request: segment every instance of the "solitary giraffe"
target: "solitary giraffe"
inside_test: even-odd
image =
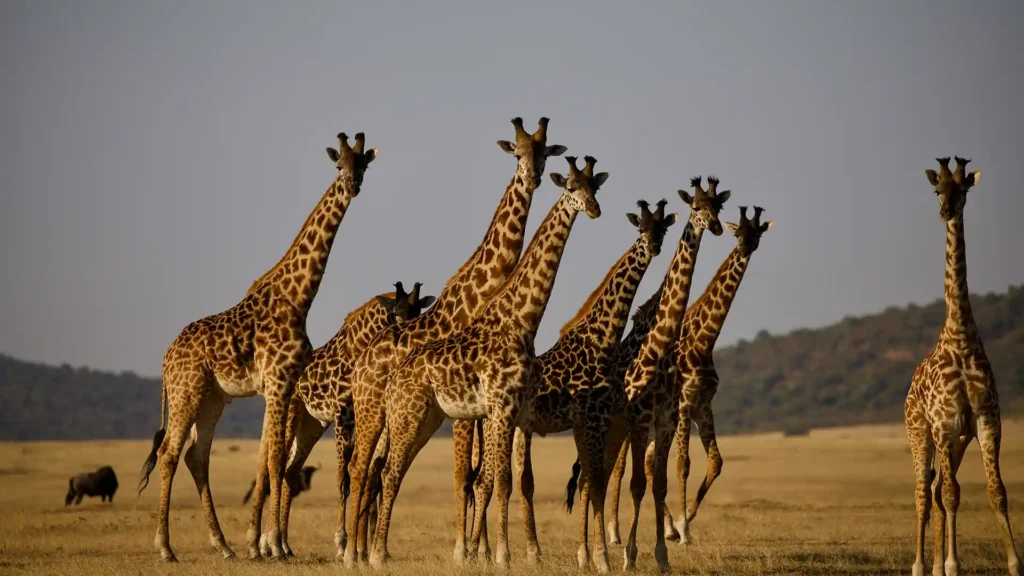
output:
[[[915,467],[917,525],[915,559],[912,570],[915,576],[924,574],[924,538],[933,498],[935,502],[933,575],[957,576],[959,567],[956,545],[956,515],[959,504],[960,490],[956,475],[966,448],[974,437],[978,439],[986,472],[989,500],[1001,528],[1011,576],[1020,576],[1020,560],[1015,549],[1008,514],[1007,496],[999,469],[1001,422],[995,379],[973,316],[968,293],[963,213],[968,191],[980,181],[981,170],[966,173],[967,160],[956,156],[956,172],[949,171],[949,157],[938,159],[940,171],[926,170],[926,175],[940,203],[940,216],[946,224],[946,252],[945,285],[946,319],[936,347],[915,370],[905,406],[905,420]],[[943,566],[943,546],[948,553]]]
[[[517,159],[517,167],[480,246],[447,283],[433,306],[417,319],[384,329],[360,355],[355,364],[351,383],[355,414],[356,446],[350,467],[351,505],[347,522],[348,540],[344,557],[346,567],[366,558],[369,515],[361,512],[368,511],[371,497],[367,482],[374,450],[384,428],[384,393],[390,374],[415,346],[450,335],[468,325],[512,274],[522,251],[525,227],[534,192],[539,184],[548,158],[564,154],[566,147],[559,145],[547,145],[548,118],[541,118],[535,134],[525,132],[521,117],[512,120],[517,138],[514,142],[497,141],[500,148]]]
[[[199,491],[213,546],[227,558],[234,556],[224,537],[215,513],[209,482],[209,456],[215,428],[226,403],[233,398],[263,394],[266,404],[252,513],[247,536],[250,557],[259,558],[260,525],[265,486],[269,475],[270,489],[268,544],[273,557],[282,557],[279,514],[287,410],[295,384],[313,353],[305,329],[306,318],[321,281],[336,233],[352,199],[359,193],[366,168],[378,156],[378,149],[364,150],[364,133],[355,135],[355,147],[350,147],[345,133],[338,134],[340,149],[327,148],[328,155],[335,164],[338,173],[282,259],[251,286],[243,300],[232,308],[189,324],[172,343],[163,359],[162,423],[166,411],[167,425],[156,433],[151,451],[141,471],[139,492],[147,486],[150,473],[160,460],[161,496],[156,542],[164,560],[175,561],[169,542],[168,519],[172,481],[186,437],[192,429],[192,442],[185,454],[185,461]]]
[[[558,341],[540,357],[543,382],[534,402],[533,418],[517,429],[514,444],[514,456],[519,475],[519,487],[526,533],[528,561],[535,562],[540,556],[533,501],[534,487],[531,452],[532,434],[544,435],[573,430],[577,448],[587,466],[597,469],[597,477],[602,478],[605,445],[612,418],[621,414],[625,406],[625,391],[621,380],[615,376],[614,358],[638,287],[650,263],[660,252],[666,231],[676,220],[676,214],[664,215],[666,200],[661,200],[652,214],[647,202],[639,201],[640,215],[627,214],[628,221],[638,228],[639,237],[609,270],[604,279],[590,295],[573,318],[563,326]],[[594,561],[600,571],[607,571],[608,565],[602,525],[595,537]],[[586,514],[585,509],[578,560],[584,569],[590,562]]]
[[[511,279],[469,326],[451,336],[417,347],[402,361],[385,393],[387,428],[387,457],[377,526],[369,563],[379,568],[388,558],[387,541],[392,510],[401,483],[412,461],[446,417],[465,420],[486,418],[482,475],[477,479],[473,541],[479,542],[480,530],[492,491],[497,491],[499,520],[495,562],[500,566],[508,565],[510,557],[507,538],[508,500],[511,489],[511,451],[515,427],[529,417],[529,405],[540,385],[541,371],[534,349],[534,340],[555,282],[564,248],[579,211],[594,219],[602,213],[595,194],[608,178],[608,173],[593,173],[596,160],[588,155],[584,170],[577,169],[575,157],[567,157],[569,164],[568,178],[554,172],[550,178],[564,191],[538,229]]]
[[[340,495],[338,528],[334,538],[341,554],[346,539],[344,524],[348,487],[348,461],[351,455],[354,418],[351,401],[350,380],[352,365],[356,357],[369,343],[375,335],[387,326],[417,317],[435,301],[433,296],[420,297],[421,282],[415,283],[411,293],[407,295],[401,282],[397,282],[394,292],[378,295],[349,314],[336,335],[313,353],[313,358],[296,385],[289,410],[286,443],[289,448],[289,458],[285,473],[285,480],[289,489],[282,492],[281,514],[282,546],[286,555],[293,555],[288,539],[291,500],[301,489],[301,471],[312,449],[331,423],[335,424],[337,464],[337,483]]]
[[[624,551],[624,569],[634,569],[637,554],[636,539],[640,506],[648,479],[651,483],[655,506],[656,534],[655,557],[660,571],[669,570],[664,525],[665,498],[667,493],[667,460],[678,419],[679,381],[675,374],[677,369],[670,348],[678,338],[688,301],[694,267],[704,230],[708,229],[717,237],[723,231],[719,216],[721,208],[731,195],[730,191],[717,192],[718,179],[708,177],[708,190],[702,188],[700,176],[691,180],[695,194],[691,196],[681,189],[678,193],[691,208],[689,220],[659,292],[660,298],[653,325],[647,333],[625,377],[627,400],[627,418],[630,449],[633,454],[633,471],[630,488],[633,501],[633,513],[629,538]],[[645,466],[645,456],[650,442],[654,451]]]

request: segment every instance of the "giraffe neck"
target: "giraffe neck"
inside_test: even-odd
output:
[[[653,379],[668,348],[678,338],[682,321],[688,302],[693,272],[704,228],[693,229],[692,223],[688,222],[660,290],[661,294],[653,326],[647,333],[637,355],[626,374],[627,396],[631,399],[644,390]]]
[[[473,254],[447,283],[437,299],[437,303],[424,314],[425,320],[448,331],[468,324],[470,320],[480,314],[493,295],[504,285],[515,268],[522,252],[526,224],[536,186],[529,185],[523,176],[521,167],[517,167],[516,173],[511,180],[501,201],[498,206],[482,242]]]
[[[388,311],[377,302],[375,298],[348,315],[335,338],[341,338],[343,348],[352,359],[369,345],[375,335],[388,326]],[[380,295],[392,298],[396,297],[394,291]]]
[[[710,354],[714,348],[749,263],[749,256],[744,256],[737,246],[722,264],[703,294],[690,310],[685,313],[688,318],[693,313],[698,333],[689,334],[685,337],[693,343],[694,349],[702,354]]]
[[[531,341],[535,336],[549,299],[556,277],[566,242],[579,212],[573,207],[569,196],[562,196],[541,223],[515,272],[503,289],[488,306],[484,314],[496,322],[505,325],[506,329],[515,330]]]
[[[616,373],[619,379],[624,381],[626,373],[637,355],[648,332],[654,324],[655,314],[664,284],[664,278],[662,285],[651,295],[645,303],[638,307],[633,317],[633,325],[626,337],[620,342],[616,351],[615,364]]]
[[[571,330],[586,330],[594,344],[602,350],[609,351],[617,347],[622,336],[637,289],[653,257],[653,253],[645,248],[642,240],[638,239],[626,253],[615,264],[595,291],[596,300],[594,300],[586,317],[575,325]]]
[[[943,338],[947,340],[961,341],[977,337],[977,331],[969,299],[967,280],[966,255],[963,215],[947,222],[945,282],[946,319],[943,329]]]
[[[349,190],[343,190],[337,181],[330,186],[309,216],[288,250],[278,263],[253,284],[247,295],[263,290],[272,290],[275,297],[290,302],[304,317],[308,312],[320,285],[337,231],[353,196]]]

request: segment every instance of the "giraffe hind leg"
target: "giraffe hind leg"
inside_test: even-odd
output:
[[[713,414],[710,403],[709,401],[698,408],[694,416],[702,444],[707,456],[707,468],[705,477],[702,482],[693,501],[686,507],[686,530],[683,535],[683,543],[690,542],[688,530],[689,525],[695,517],[698,509],[714,481],[720,476],[724,462],[718,447]]]
[[[924,563],[925,543],[928,522],[932,506],[932,486],[936,476],[933,463],[934,447],[930,431],[924,416],[924,412],[913,397],[907,399],[905,421],[912,454],[915,473],[915,504],[917,519],[917,528],[915,534],[915,561],[912,568],[912,576],[924,576]]]
[[[227,543],[217,517],[213,500],[209,479],[210,453],[216,427],[225,405],[224,399],[211,393],[202,400],[193,429],[194,434],[192,444],[185,453],[184,458],[187,467],[190,471],[199,493],[208,527],[211,544],[226,559],[236,557]]]
[[[1001,440],[1001,427],[1000,416],[998,412],[980,415],[976,422],[977,436],[982,454],[987,482],[987,491],[991,507],[1000,527],[1007,558],[1008,571],[1011,576],[1021,576],[1021,562],[1014,543],[1008,512],[1008,501],[1004,484],[1001,478],[999,466],[999,455]]]
[[[288,541],[288,531],[292,502],[302,489],[302,482],[301,471],[307,460],[310,453],[326,430],[327,426],[308,413],[303,402],[293,397],[289,411],[289,431],[286,436],[291,452],[284,475],[284,480],[287,489],[283,489],[281,495],[281,542],[283,553],[287,556],[295,556]]]

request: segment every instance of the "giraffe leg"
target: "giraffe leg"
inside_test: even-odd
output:
[[[485,453],[489,468],[493,469],[493,489],[497,499],[498,511],[498,530],[494,558],[495,564],[500,567],[508,566],[511,558],[508,542],[508,508],[512,485],[511,456],[514,434],[518,417],[514,406],[511,414],[507,413],[499,414],[495,412],[489,415],[488,420],[492,421],[492,425],[488,431]]]
[[[1021,576],[1021,562],[1014,544],[1008,513],[1008,501],[1005,488],[1001,476],[999,466],[999,455],[1001,440],[1001,424],[999,412],[978,417],[976,426],[978,439],[981,450],[987,481],[987,490],[990,504],[1001,529],[1004,545],[1006,551],[1009,574],[1013,576]]]
[[[485,458],[485,444],[491,422],[486,418],[481,421],[478,436],[475,442],[478,449],[477,459],[479,471],[473,488],[474,492],[474,503],[473,507],[474,515],[470,541],[471,553],[482,563],[486,564],[491,558],[487,527],[487,509],[493,493],[494,479],[493,467],[489,466]]]
[[[409,403],[414,406],[402,405],[403,410],[390,409],[387,416],[388,430],[402,428],[402,433],[388,433],[387,457],[383,477],[382,496],[378,512],[379,516],[373,541],[373,549],[369,558],[369,565],[374,568],[381,568],[390,557],[387,545],[393,507],[403,479],[415,457],[444,420],[444,414],[435,406],[431,406],[426,403]]]
[[[945,576],[944,561],[945,557],[946,517],[946,508],[942,498],[942,490],[943,476],[938,466],[938,452],[937,447],[932,458],[934,471],[932,486],[932,496],[934,515],[932,520],[933,528],[933,565],[932,572],[933,576]]]
[[[269,391],[265,398],[266,402],[263,431],[261,438],[261,453],[262,459],[257,477],[257,488],[254,492],[254,502],[248,535],[250,557],[256,558],[260,557],[260,530],[263,495],[260,477],[262,473],[270,488],[267,515],[268,527],[264,541],[271,557],[281,560],[285,557],[281,546],[280,515],[281,492],[284,463],[284,445],[287,413],[293,382],[289,382],[284,375],[265,375],[265,389]]]
[[[935,479],[933,464],[934,447],[924,412],[914,398],[909,396],[906,405],[906,422],[908,437],[910,441],[916,479],[915,502],[917,517],[917,529],[915,535],[915,561],[912,568],[912,576],[924,576],[924,566],[925,541],[928,521],[932,505],[931,485]],[[941,552],[937,555],[941,558]]]
[[[375,537],[378,518],[378,511],[383,489],[383,474],[387,459],[390,439],[389,430],[386,426],[376,446],[367,481],[368,491],[366,513],[361,516],[359,527],[359,536],[366,543],[363,549],[362,561],[368,561],[368,555],[373,548],[373,541]]]
[[[335,437],[337,476],[336,482],[339,490],[338,519],[338,524],[334,539],[337,549],[337,557],[343,558],[348,539],[346,527],[347,506],[350,489],[349,466],[353,451],[354,421],[351,406],[343,406],[335,422]]]
[[[370,465],[373,458],[375,449],[384,429],[384,419],[383,398],[371,398],[364,404],[355,404],[355,442],[354,459],[349,467],[350,485],[351,489],[349,495],[352,505],[348,514],[347,529],[349,536],[344,556],[345,567],[352,567],[363,558],[366,548],[366,534],[360,534],[359,528],[363,517],[368,511],[369,505],[368,477]]]
[[[528,429],[516,428],[514,435],[514,455],[516,466],[519,472],[519,480],[520,496],[524,526],[527,542],[527,561],[531,564],[539,563],[541,555],[541,550],[538,539],[535,516],[534,499],[535,487],[531,455],[532,431]]]
[[[593,510],[595,532],[592,560],[597,571],[605,574],[609,569],[604,514],[606,491],[605,461],[606,453],[606,441],[609,435],[610,423],[606,417],[594,415],[585,424],[584,432],[586,459],[582,464],[587,471],[584,487],[584,505],[581,511],[585,518],[589,512],[587,502]],[[584,545],[586,544],[587,530],[584,534]]]
[[[611,481],[607,488],[611,498],[608,514],[609,518],[607,526],[607,532],[609,536],[609,541],[613,544],[621,544],[622,542],[620,535],[618,517],[620,500],[621,486],[625,471],[628,454],[630,447],[630,443],[628,439],[624,439],[619,443],[617,452],[615,456],[613,469],[611,471]]]
[[[647,480],[645,474],[645,457],[649,434],[649,428],[645,426],[640,429],[634,428],[630,430],[629,447],[632,454],[632,469],[630,485],[633,506],[631,524],[627,542],[624,549],[624,571],[636,569],[636,560],[638,552],[636,541],[639,521],[640,507],[646,490]]]
[[[289,428],[295,427],[287,434],[291,453],[288,462],[284,477],[288,488],[281,493],[281,542],[283,551],[286,556],[295,556],[288,541],[288,530],[292,500],[302,489],[302,481],[301,472],[312,450],[326,430],[327,426],[308,413],[303,402],[293,397],[289,415]]]
[[[589,454],[586,448],[587,436],[584,426],[578,423],[574,427],[573,433],[577,454],[578,463],[580,467],[580,471],[578,483],[580,495],[580,505],[579,540],[580,544],[577,553],[577,561],[579,569],[587,569],[590,564],[589,529],[589,512],[590,501],[588,475],[590,468]]]
[[[665,517],[667,489],[667,468],[669,455],[673,438],[677,428],[674,421],[664,425],[660,422],[655,425],[654,452],[653,464],[647,468],[648,479],[651,483],[655,509],[655,530],[656,542],[654,554],[660,572],[667,573],[670,569],[665,536],[666,529]]]
[[[694,499],[686,509],[686,528],[693,521],[700,505],[714,481],[720,476],[724,462],[717,444],[713,413],[710,402],[704,402],[695,413],[695,419],[702,444],[707,456],[707,469],[705,477]],[[687,532],[684,542],[690,538]]]
[[[691,540],[689,529],[689,520],[686,509],[687,495],[687,484],[691,462],[689,448],[693,417],[693,403],[690,398],[685,398],[688,394],[685,387],[679,407],[679,421],[675,434],[677,453],[677,479],[679,484],[681,513],[679,520],[680,525],[678,528],[671,524],[671,520],[667,515],[666,519],[670,524],[664,528],[670,540],[678,540],[684,544],[689,544]]]
[[[947,433],[938,436],[936,444],[937,451],[936,455],[939,473],[942,477],[941,490],[941,496],[946,515],[945,531],[946,557],[944,567],[945,576],[958,576],[959,570],[959,563],[956,544],[956,518],[960,495],[960,488],[956,477],[958,456],[962,447],[957,433]]]
[[[209,480],[210,453],[216,427],[225,405],[223,399],[214,395],[208,395],[201,402],[194,427],[195,436],[191,445],[184,454],[184,460],[193,478],[200,496],[204,512],[208,525],[211,545],[226,558],[233,558],[235,555],[228,545],[216,515]]]
[[[206,374],[177,372],[163,375],[168,389],[168,412],[167,433],[157,452],[157,456],[161,483],[159,514],[155,545],[159,549],[163,560],[169,562],[177,562],[176,557],[170,546],[169,535],[169,513],[172,484],[184,445],[198,414],[198,399],[188,394],[175,394],[170,391],[182,388],[192,389],[194,386],[201,390],[211,384]],[[83,495],[79,494],[77,504]]]
[[[475,421],[456,420],[452,423],[454,448],[454,484],[457,518],[456,517],[455,543],[453,557],[456,562],[464,562],[469,554],[466,542],[466,527],[467,512],[470,500],[468,491],[472,489],[472,468],[474,432]]]

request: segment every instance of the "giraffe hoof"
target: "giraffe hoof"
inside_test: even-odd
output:
[[[1008,568],[1010,576],[1021,576],[1020,563],[1020,558],[1013,558],[1008,561]]]
[[[924,567],[923,563],[915,563],[912,567],[912,576],[924,576]]]
[[[621,545],[622,543],[619,532],[619,528],[617,523],[613,522],[608,522],[606,531],[608,539],[611,544]]]
[[[959,563],[957,560],[949,559],[945,562],[945,576],[958,576],[959,570]]]
[[[161,558],[163,562],[168,563],[178,563],[178,560],[172,552],[168,551],[161,554]]]
[[[589,551],[585,545],[581,545],[577,552],[577,561],[579,569],[584,570],[589,567]]]

